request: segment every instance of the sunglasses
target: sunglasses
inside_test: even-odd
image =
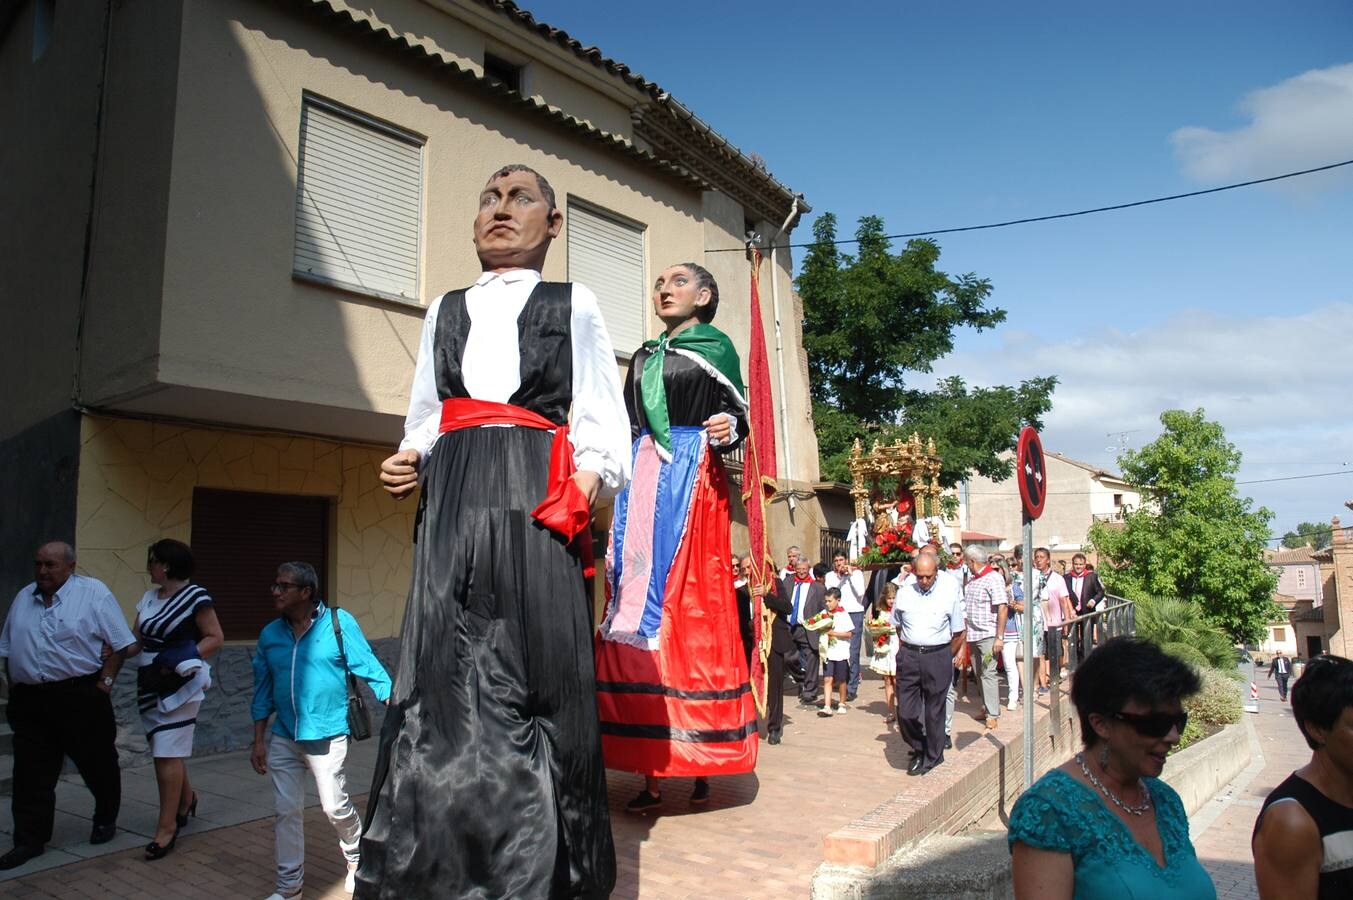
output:
[[[1139,714],[1123,712],[1118,712],[1113,717],[1130,725],[1141,735],[1153,738],[1161,738],[1166,736],[1173,728],[1182,734],[1188,722],[1188,712],[1182,712],[1178,714],[1166,713],[1157,713]]]

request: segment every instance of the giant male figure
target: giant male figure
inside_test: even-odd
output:
[[[426,314],[401,450],[382,464],[381,482],[398,498],[422,482],[412,579],[391,706],[384,726],[362,844],[357,898],[606,896],[614,885],[615,867],[596,709],[590,607],[582,570],[590,555],[588,509],[599,493],[614,494],[628,479],[630,435],[613,351],[594,295],[583,286],[542,282],[540,271],[564,220],[547,180],[524,166],[507,166],[492,175],[480,196],[473,239],[483,272],[471,287],[438,297]]]

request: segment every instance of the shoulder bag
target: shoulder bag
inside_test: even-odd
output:
[[[361,694],[357,691],[356,679],[348,666],[343,640],[336,607],[331,607],[331,617],[340,655],[343,659],[346,676],[347,706],[347,721],[350,737],[356,741],[362,741],[372,737],[370,713]]]

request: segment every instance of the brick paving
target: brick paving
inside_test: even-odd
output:
[[[1199,859],[1212,876],[1220,900],[1258,900],[1250,839],[1257,814],[1264,798],[1294,770],[1309,761],[1310,753],[1296,726],[1289,706],[1279,700],[1275,682],[1265,679],[1261,673],[1257,680],[1261,695],[1259,715],[1247,714],[1262,755],[1262,765],[1252,761],[1252,772],[1238,778],[1217,794],[1208,806],[1194,815],[1192,837]]]
[[[882,683],[873,676],[861,686],[860,701],[848,714],[823,720],[786,697],[787,721],[782,745],[763,745],[756,773],[711,780],[710,804],[698,808],[688,803],[691,781],[680,778],[665,786],[663,807],[644,814],[629,814],[622,807],[642,786],[639,776],[613,772],[608,775],[618,869],[615,898],[727,898],[807,895],[813,873],[823,859],[823,837],[876,808],[902,790],[916,796],[940,793],[953,779],[905,777],[906,749],[894,726],[885,725]],[[191,823],[168,858],[147,864],[136,849],[82,861],[0,883],[0,897],[49,898],[264,898],[273,888],[272,820],[266,818],[201,832]],[[342,899],[343,864],[332,832],[318,807],[306,814],[307,854],[306,898]],[[955,749],[946,753],[946,768],[972,765],[991,748],[972,698],[960,701],[954,720]],[[1016,740],[1022,717],[1007,711],[996,734],[1001,740]],[[265,780],[259,779],[257,802],[270,803]]]

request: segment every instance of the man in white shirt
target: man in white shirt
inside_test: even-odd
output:
[[[908,775],[923,775],[942,762],[947,737],[943,727],[946,699],[952,688],[953,657],[961,648],[964,636],[964,612],[955,580],[939,575],[937,555],[919,553],[914,564],[914,577],[899,590],[894,602],[892,620],[899,637],[897,672],[898,717],[904,738],[912,749]]]
[[[120,805],[120,770],[115,746],[116,726],[110,696],[116,675],[135,640],[115,598],[101,581],[75,574],[76,555],[69,543],[51,542],[36,550],[35,581],[18,591],[0,634],[0,657],[6,658],[10,692],[6,713],[13,735],[13,849],[0,858],[0,870],[12,869],[43,853],[53,833],[56,787],[65,756],[73,760],[96,801],[90,843],[102,844],[114,838]],[[113,651],[103,659],[104,646]]]
[[[837,552],[833,558],[833,569],[825,576],[824,585],[829,590],[835,587],[840,593],[842,610],[849,615],[853,627],[848,660],[847,702],[855,702],[861,678],[860,661],[865,613],[865,584],[864,573],[857,568],[850,566],[845,553]]]
[[[790,546],[786,551],[786,564],[779,572],[779,579],[782,581],[795,576],[797,562],[801,555],[801,549],[797,546]]]

